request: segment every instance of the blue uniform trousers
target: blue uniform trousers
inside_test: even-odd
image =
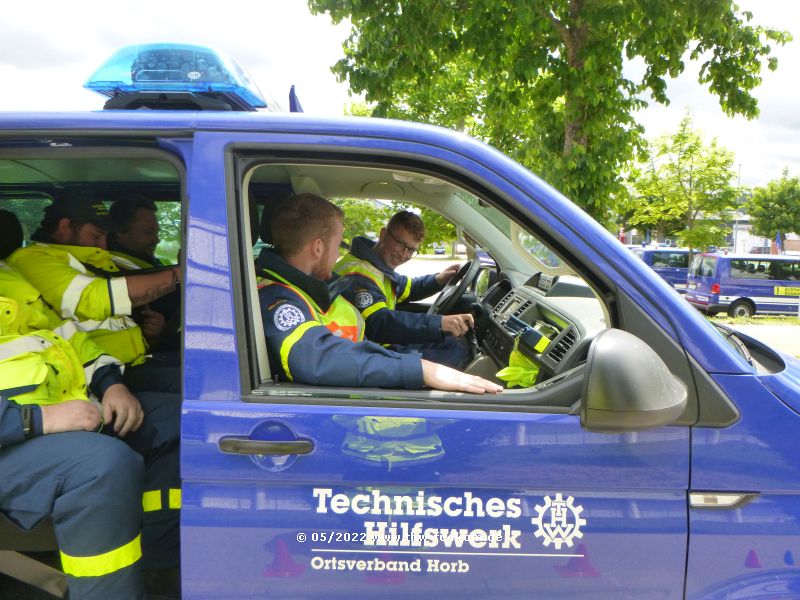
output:
[[[130,390],[138,396],[140,392],[160,392],[181,394],[181,377],[180,354],[176,352],[156,352],[143,363],[135,366],[127,366],[123,375],[123,381]]]
[[[56,536],[61,552],[72,557],[93,557],[110,552],[129,543],[139,535],[142,516],[142,492],[145,476],[142,458],[119,440],[89,432],[66,432],[37,437],[13,446],[0,448],[0,510],[11,520],[24,529],[30,529],[48,515],[52,516]],[[99,576],[68,576],[70,598],[77,600],[143,600],[145,596],[142,579],[142,560]]]
[[[180,434],[180,397],[175,394],[144,392],[136,395],[145,413],[145,419],[138,430],[121,439],[143,457],[146,471],[143,489],[147,492],[154,492],[160,500],[156,506],[145,507],[142,535],[143,563],[145,568],[161,569],[179,566],[180,556],[179,531],[179,505],[170,502],[170,490],[174,490],[173,497],[180,494],[179,452]],[[114,431],[109,427],[108,432]]]

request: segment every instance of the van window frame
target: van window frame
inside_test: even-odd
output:
[[[497,412],[522,412],[556,414],[579,414],[580,393],[569,407],[543,404],[536,401],[557,396],[563,382],[549,386],[543,391],[531,388],[506,390],[499,396],[447,392],[425,389],[417,390],[306,385],[290,382],[262,381],[258,374],[260,359],[252,355],[255,338],[259,334],[254,325],[260,322],[260,309],[250,287],[255,279],[243,271],[244,265],[252,264],[251,249],[245,245],[249,239],[249,192],[244,185],[246,174],[261,165],[301,164],[405,170],[430,175],[459,187],[479,198],[484,199],[514,220],[522,220],[520,215],[513,214],[513,207],[473,180],[427,162],[340,153],[277,151],[261,144],[233,144],[228,147],[228,187],[234,201],[228,203],[229,240],[231,255],[237,257],[232,266],[239,264],[238,272],[232,274],[239,354],[240,376],[242,400],[246,402],[315,405],[349,405],[361,407],[389,407],[443,410],[483,410]],[[594,289],[600,303],[614,296],[596,274],[583,268],[575,271]],[[532,222],[529,227],[535,236],[550,248],[561,249],[559,245]],[[561,253],[562,261],[574,268],[569,254]],[[612,315],[608,327],[617,320]],[[611,312],[611,308],[606,303],[605,310]],[[598,286],[606,292],[598,292]]]

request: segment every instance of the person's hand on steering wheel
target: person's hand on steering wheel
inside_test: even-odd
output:
[[[435,278],[436,281],[439,286],[443,286],[455,277],[458,273],[461,267],[461,264],[455,264],[450,266],[436,275]]]
[[[428,310],[428,314],[446,314],[455,307],[460,299],[475,281],[479,274],[481,265],[480,258],[477,256],[459,268],[455,274],[451,276],[449,280],[440,294]],[[454,265],[441,273],[437,276],[447,273],[458,265]]]

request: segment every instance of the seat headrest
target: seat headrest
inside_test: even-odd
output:
[[[273,244],[271,228],[272,217],[280,204],[294,195],[290,192],[271,195],[264,200],[259,231],[261,240],[265,243],[269,244]]]

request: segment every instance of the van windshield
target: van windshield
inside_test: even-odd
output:
[[[717,257],[706,255],[699,255],[694,257],[688,273],[693,276],[706,277],[713,277],[716,269]]]

